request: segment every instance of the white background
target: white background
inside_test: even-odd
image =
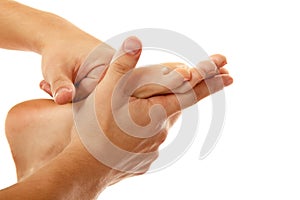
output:
[[[201,145],[209,124],[211,104],[209,98],[199,104],[201,114],[200,121],[199,134],[190,149],[178,162],[159,172],[129,179],[109,188],[102,193],[99,199],[182,199],[196,200],[201,199],[209,200],[226,199],[300,199],[300,136],[299,119],[300,107],[298,70],[299,66],[300,26],[300,15],[297,1],[288,0],[282,1],[275,0],[271,1],[225,1],[221,0],[181,1],[135,1],[131,0],[123,1],[110,0],[104,1],[89,0],[83,1],[54,1],[22,0],[25,4],[55,13],[69,20],[87,32],[104,41],[117,34],[137,28],[163,28],[172,30],[183,34],[200,44],[209,54],[222,53],[228,57],[228,68],[235,80],[234,84],[226,89],[226,119],[221,139],[213,152],[204,160],[198,160]],[[0,147],[0,189],[16,182],[14,167],[4,133],[4,124],[5,116],[9,108],[24,100],[47,97],[38,89],[38,84],[41,79],[39,55],[23,52],[0,50],[1,82],[0,118],[1,122]]]

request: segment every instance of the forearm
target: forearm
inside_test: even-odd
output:
[[[64,40],[68,33],[77,34],[85,34],[85,33],[66,20],[56,15],[46,12],[42,11],[26,6],[14,1],[8,0],[0,0],[0,48],[12,49],[19,50],[24,50],[33,51],[38,53],[42,53],[43,48],[48,44],[46,43],[53,42],[59,40]]]
[[[49,18],[52,18],[51,14],[43,12],[37,10],[10,0],[1,0],[0,3],[0,47],[3,48],[21,50],[28,50],[37,52],[41,50],[42,45],[42,38],[44,37],[44,33],[47,29],[44,28],[45,24],[49,23]]]

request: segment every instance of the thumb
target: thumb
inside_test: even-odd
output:
[[[43,76],[47,85],[40,85],[43,90],[47,89],[47,93],[52,94],[54,101],[58,104],[64,104],[72,101],[73,94],[75,90],[73,83],[74,68],[78,65],[77,60],[67,57],[63,53],[55,51],[45,52],[42,56],[42,70]]]
[[[66,76],[63,76],[61,75],[55,79],[51,82],[50,82],[52,94],[53,94],[54,101],[58,104],[64,104],[72,101],[73,96],[75,89],[71,79]]]
[[[47,93],[52,94],[54,101],[58,104],[64,104],[72,101],[73,94],[75,90],[72,80],[73,78],[74,69],[77,64],[75,59],[67,58],[59,52],[53,51],[47,54],[45,53],[42,57],[42,72],[45,80],[42,84],[46,82],[48,85],[40,85],[43,90],[47,89]]]
[[[105,77],[105,78],[109,79],[111,84],[116,84],[120,78],[135,67],[141,54],[142,46],[141,42],[137,37],[131,36],[124,41],[121,47],[117,53],[115,54]]]

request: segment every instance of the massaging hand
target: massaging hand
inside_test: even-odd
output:
[[[75,27],[70,26],[69,28],[54,31],[49,38],[46,39],[46,44],[42,51],[42,70],[45,80],[40,83],[40,87],[49,94],[54,97],[55,102],[59,104],[63,104],[71,101],[74,94],[75,90],[73,83],[79,68],[86,58],[92,49],[101,43],[100,41],[78,29]],[[109,63],[114,52],[113,48],[108,48],[107,51],[100,55],[102,59]],[[96,67],[95,65],[90,67]],[[77,81],[81,81],[78,78]],[[76,81],[74,84],[76,85]]]
[[[54,96],[54,100],[59,104],[63,104],[71,101],[74,90],[73,81],[80,66],[91,50],[102,42],[81,30],[66,20],[54,14],[35,9],[19,3],[15,1],[3,0],[0,3],[0,48],[12,49],[19,50],[32,51],[42,55],[42,70],[45,81],[41,82],[40,87],[50,94]],[[107,60],[109,62],[114,52],[108,50],[104,55],[100,55],[104,58],[109,57]]]
[[[227,70],[222,68],[226,61],[224,57],[220,56],[214,56],[213,59],[219,69],[218,71],[213,64],[205,63],[200,63],[198,68],[193,68],[189,70],[189,74],[183,73],[177,73],[178,70],[166,69],[163,67],[158,67],[152,72],[150,68],[148,73],[153,73],[157,76],[149,76],[149,80],[139,79],[139,69],[134,69],[141,53],[141,43],[137,38],[129,37],[123,44],[121,49],[117,52],[104,77],[98,85],[92,95],[83,101],[76,104],[74,108],[75,114],[75,126],[81,142],[93,157],[111,169],[110,175],[114,178],[110,181],[113,183],[130,176],[145,173],[158,155],[158,148],[166,138],[169,127],[174,123],[178,113],[183,109],[194,104],[203,98],[215,92],[232,83],[232,79],[228,74]],[[136,88],[149,83],[159,85],[158,87],[164,86],[162,92],[166,92],[165,88],[169,88],[169,91],[174,89],[175,94],[159,95],[145,94],[146,90],[140,90],[140,94],[144,97],[150,96],[147,98],[138,98],[132,96]]]

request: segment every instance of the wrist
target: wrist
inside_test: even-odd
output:
[[[46,49],[51,49],[53,46],[58,45],[65,47],[63,48],[70,48],[70,46],[63,46],[64,45],[70,45],[69,41],[71,41],[75,43],[75,41],[87,36],[88,34],[81,30],[71,23],[64,19],[54,14],[50,13],[43,12],[43,19],[39,29],[38,37],[36,37],[36,41],[35,42],[37,46],[38,53],[42,54],[45,50]],[[88,41],[92,40],[95,44],[101,42],[95,38],[91,36],[89,36]],[[83,38],[86,39],[88,38]]]
[[[67,50],[71,53],[73,51],[77,58],[81,58],[83,60],[79,60],[79,63],[83,62],[86,57],[87,52],[89,52],[94,48],[101,43],[101,41],[85,32],[80,29],[68,21],[58,16],[51,13],[47,13],[45,17],[46,18],[41,26],[44,27],[39,30],[42,30],[37,38],[36,42],[38,49],[37,53],[42,55],[49,54],[49,52],[56,53],[63,52]]]
[[[52,35],[55,30],[59,30],[63,25],[68,23],[61,18],[53,14],[47,12],[41,11],[14,1],[0,1],[0,43],[2,48],[32,51],[40,53],[47,39]]]

